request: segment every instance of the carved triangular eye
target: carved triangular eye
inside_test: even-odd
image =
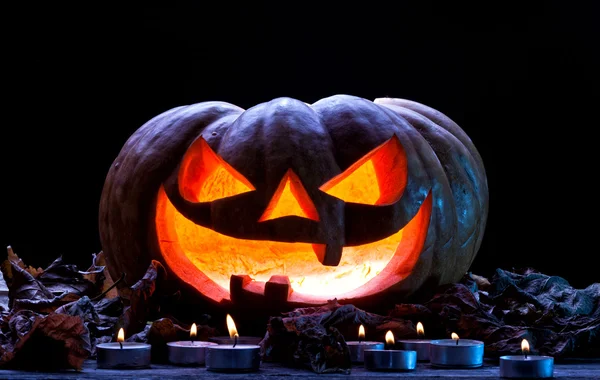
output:
[[[242,175],[232,167],[213,151],[205,140],[201,137],[192,143],[183,158],[178,176],[179,187],[180,193],[185,200],[192,202],[209,202],[255,190],[254,186]]]
[[[259,220],[261,222],[286,216],[297,216],[317,221],[319,221],[319,215],[312,201],[303,186],[298,176],[290,169],[289,169],[284,176],[263,214]]]
[[[320,190],[325,192],[346,202],[374,205],[388,205],[397,202],[400,198],[406,186],[408,175],[406,154],[398,138],[394,136],[368,153],[343,172],[330,180],[320,187]]]

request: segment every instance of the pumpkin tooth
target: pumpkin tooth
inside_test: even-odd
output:
[[[265,298],[273,302],[283,302],[287,301],[293,290],[288,276],[282,275],[274,275],[265,283],[264,294]]]

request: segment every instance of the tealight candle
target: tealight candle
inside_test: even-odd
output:
[[[226,319],[230,337],[234,342],[231,344],[220,344],[213,346],[208,346],[206,351],[205,364],[207,370],[221,372],[248,372],[258,370],[260,365],[260,346],[251,344],[238,344],[239,336],[234,321],[228,313]]]
[[[350,353],[351,359],[353,363],[364,363],[364,351],[368,349],[375,350],[380,350],[384,348],[384,342],[364,341],[365,335],[365,330],[362,324],[359,327],[358,337],[358,341],[350,341],[346,342]]]
[[[101,343],[97,345],[97,368],[104,369],[132,369],[149,368],[151,363],[151,345],[143,343],[131,342],[124,342],[125,333],[122,327],[117,334],[117,342]]]
[[[206,347],[217,345],[217,343],[202,341],[196,341],[195,339],[197,335],[197,327],[195,323],[193,323],[190,330],[190,341],[176,341],[167,343],[168,355],[168,359],[170,363],[178,365],[191,366],[201,366],[205,364],[205,355]]]
[[[401,371],[414,370],[416,367],[417,355],[416,351],[410,350],[398,350],[394,349],[395,341],[392,331],[388,331],[385,337],[386,343],[384,349],[368,349],[364,351],[364,367],[369,370],[376,371]]]
[[[527,340],[523,338],[521,345],[522,355],[515,355],[501,356],[499,359],[499,371],[501,377],[510,378],[548,378],[553,377],[554,361],[553,357],[547,356],[529,355],[530,347]]]
[[[432,366],[446,368],[474,368],[482,366],[483,362],[484,347],[484,343],[478,340],[462,339],[456,334],[452,332],[451,339],[432,340],[430,344],[430,361]]]
[[[262,341],[263,337],[245,336],[238,337],[237,338],[237,345],[242,344],[257,345]],[[231,345],[235,342],[232,336],[218,336],[216,337],[209,337],[208,340],[215,343],[220,344]],[[231,318],[228,314],[227,318],[228,320]]]
[[[408,339],[398,340],[397,343],[398,347],[405,350],[413,350],[417,352],[417,361],[430,361],[430,339],[424,339],[424,328],[422,323],[418,321],[416,329],[419,339]]]

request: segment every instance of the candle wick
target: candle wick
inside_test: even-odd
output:
[[[236,333],[234,336],[234,342],[233,346],[234,348],[237,344],[238,340],[238,336]]]
[[[360,344],[362,341],[363,340],[359,337],[358,343]]]
[[[119,340],[120,349],[123,349],[123,343],[120,341]]]
[[[459,339],[456,340],[456,344],[458,347],[459,343]]]
[[[527,359],[527,351],[524,352],[525,359]]]

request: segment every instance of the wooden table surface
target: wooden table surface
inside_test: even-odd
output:
[[[408,372],[375,372],[367,371],[360,366],[354,367],[349,375],[341,374],[318,374],[306,369],[293,369],[270,363],[262,363],[259,371],[243,374],[220,373],[207,371],[204,367],[194,368],[186,368],[167,365],[152,365],[151,369],[131,370],[114,370],[96,369],[95,361],[87,360],[82,371],[71,371],[58,373],[32,372],[9,370],[0,370],[0,379],[109,379],[119,380],[126,379],[158,379],[162,380],[175,379],[214,379],[218,380],[251,378],[255,380],[290,380],[297,379],[306,380],[330,378],[354,380],[367,379],[408,377],[424,379],[499,379],[499,372],[497,361],[486,361],[482,367],[475,369],[440,369],[432,368],[428,363],[419,363],[416,370]],[[554,374],[554,379],[600,379],[600,359],[592,360],[571,361],[567,363],[555,363]]]

